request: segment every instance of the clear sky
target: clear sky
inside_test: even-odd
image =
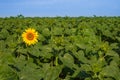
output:
[[[42,17],[59,16],[94,16],[92,15],[101,16],[120,16],[120,0],[0,0],[0,17],[3,17],[16,16],[20,14],[22,14],[24,16],[32,16],[30,17],[38,16]]]

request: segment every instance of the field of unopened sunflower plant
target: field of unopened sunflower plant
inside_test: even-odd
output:
[[[0,18],[0,80],[120,80],[120,17],[95,17],[97,16],[91,17],[37,17],[28,17],[20,16],[14,17],[10,17]]]

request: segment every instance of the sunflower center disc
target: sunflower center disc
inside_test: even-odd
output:
[[[29,40],[33,40],[34,36],[32,33],[28,33],[27,38]]]

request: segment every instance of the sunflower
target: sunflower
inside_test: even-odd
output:
[[[22,37],[24,42],[28,45],[31,45],[36,43],[37,41],[38,43],[37,37],[38,39],[38,33],[35,29],[29,28],[25,30],[26,31],[22,33]]]

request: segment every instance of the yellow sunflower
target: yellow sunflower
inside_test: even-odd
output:
[[[35,29],[29,28],[25,30],[26,31],[22,33],[22,37],[24,42],[28,45],[31,45],[36,43],[37,41],[38,43],[37,37],[38,39],[38,33]]]

